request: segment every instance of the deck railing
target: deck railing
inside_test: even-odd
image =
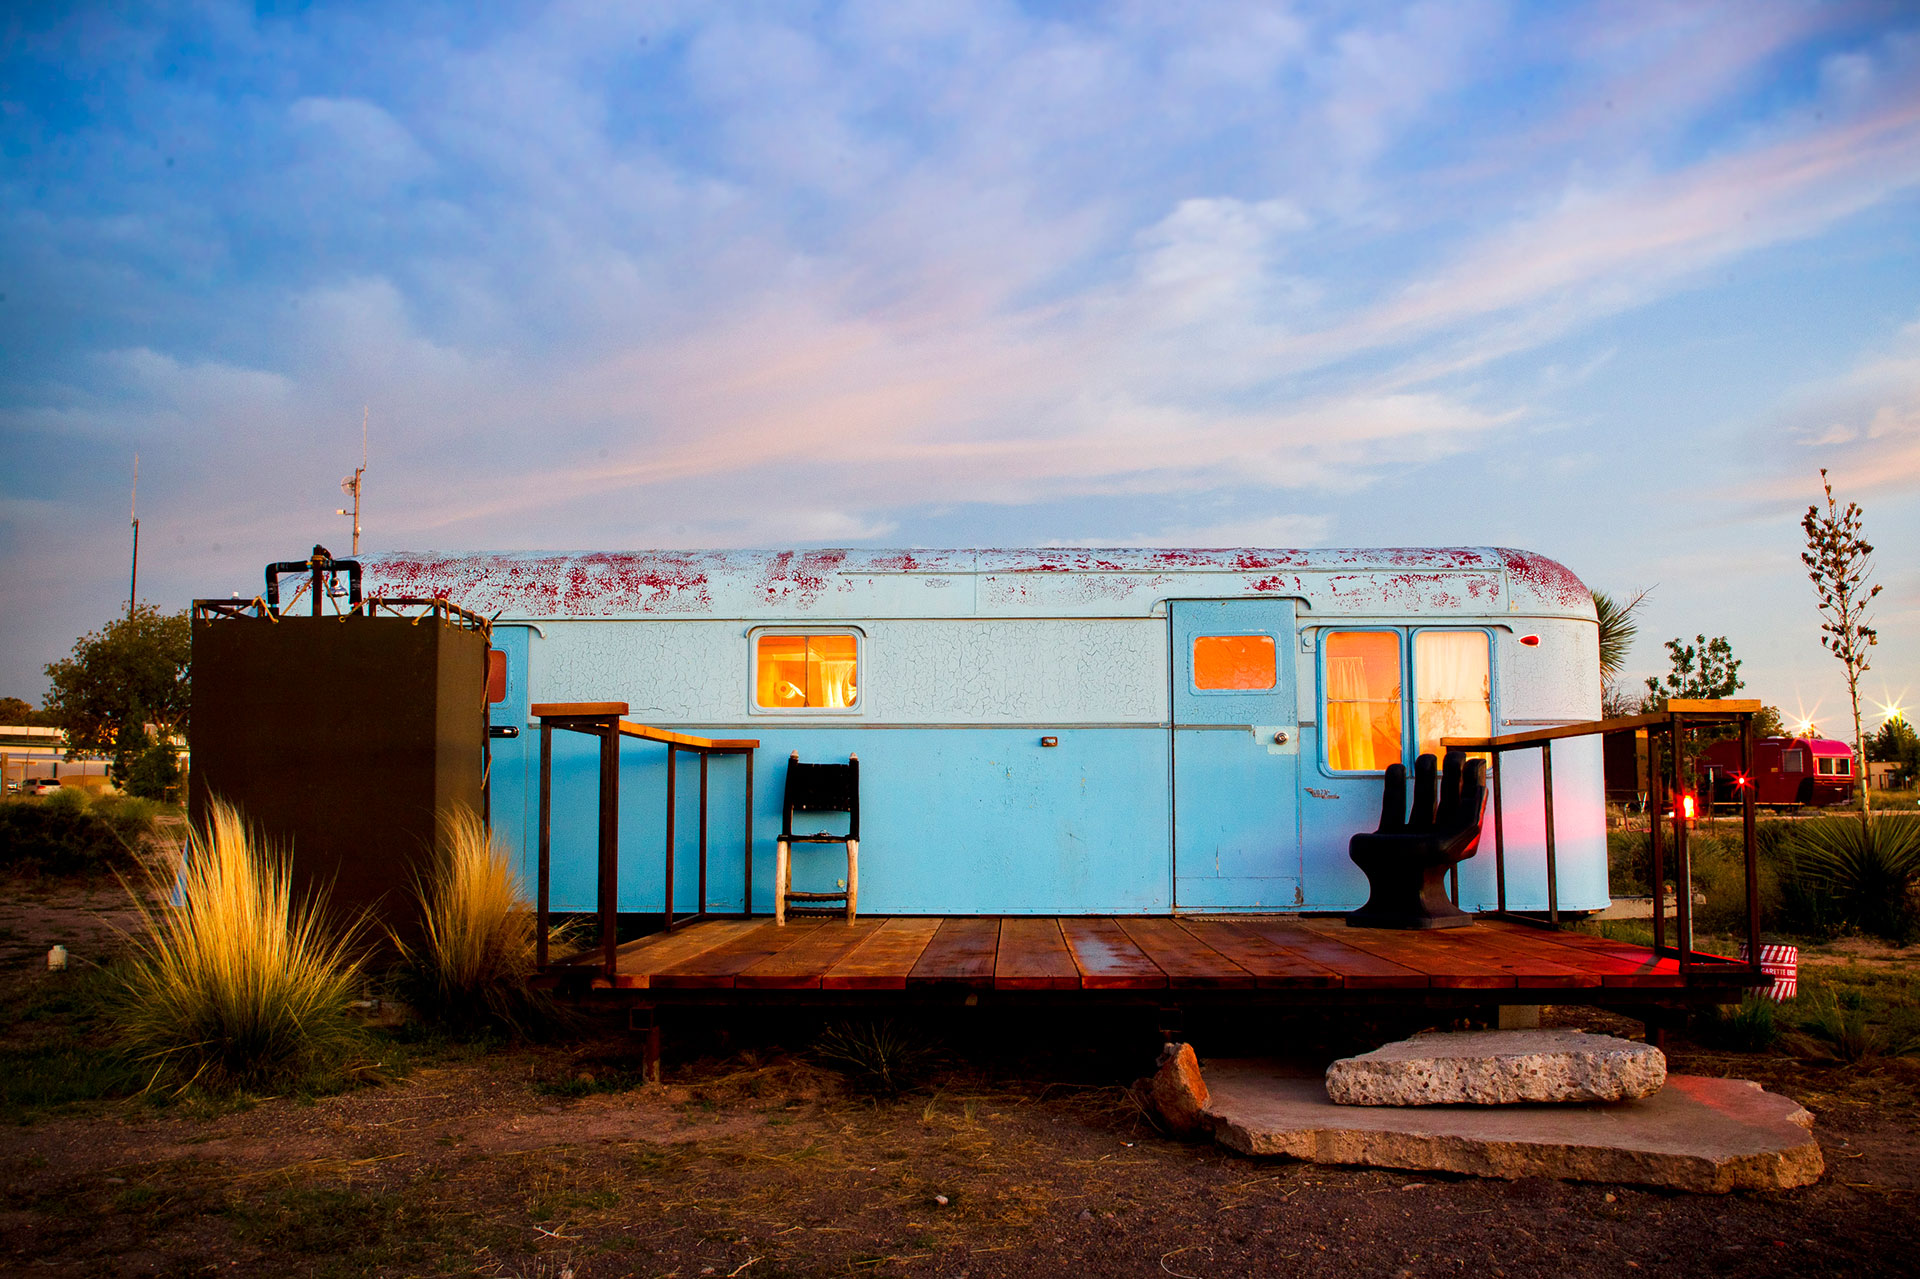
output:
[[[552,734],[557,730],[582,733],[599,739],[597,910],[600,926],[599,949],[606,979],[611,980],[616,972],[618,936],[619,761],[621,740],[628,737],[667,746],[663,927],[669,931],[693,922],[716,917],[707,903],[708,779],[710,755],[739,755],[745,758],[743,914],[751,914],[753,850],[753,765],[758,739],[708,739],[629,722],[627,702],[533,704],[530,711],[540,724],[536,966],[547,969],[550,910]],[[678,754],[684,750],[699,755],[698,910],[676,918],[674,907]]]
[[[1685,732],[1707,724],[1737,724],[1742,743],[1740,792],[1744,846],[1747,963],[1757,966],[1761,952],[1757,846],[1755,832],[1754,742],[1753,717],[1762,707],[1757,699],[1666,699],[1656,712],[1497,736],[1442,738],[1441,745],[1450,753],[1490,752],[1497,908],[1496,916],[1526,919],[1508,910],[1501,772],[1502,756],[1518,750],[1538,749],[1541,753],[1548,923],[1559,925],[1552,763],[1553,742],[1575,738],[1647,731],[1653,940],[1654,955],[1676,959],[1683,974],[1699,963],[1725,965],[1728,959],[1695,951],[1689,822],[1679,798]],[[1672,801],[1672,859],[1676,885],[1675,944],[1667,945],[1664,906],[1666,855],[1661,809]]]

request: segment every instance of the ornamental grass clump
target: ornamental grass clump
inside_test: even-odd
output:
[[[182,1088],[198,1085],[218,1090],[256,1090],[282,1087],[323,1088],[339,1082],[363,1048],[363,1033],[347,1014],[358,980],[355,929],[335,933],[326,926],[322,901],[293,899],[288,861],[265,848],[232,806],[214,801],[207,830],[191,832],[178,884],[151,882],[147,896],[129,887],[147,928],[133,943],[114,1017],[125,1048],[150,1071],[150,1086],[170,1078]]]
[[[1850,927],[1900,945],[1920,934],[1920,818],[1883,816],[1864,821],[1834,817],[1796,822],[1787,845],[1788,862],[1798,896],[1842,927]]]
[[[450,1025],[470,1029],[490,1027],[524,1032],[540,1007],[528,984],[535,971],[536,921],[532,910],[522,897],[509,859],[478,815],[463,807],[444,816],[441,839],[431,868],[417,886],[422,911],[417,944],[395,939],[404,959],[409,999],[420,1011]]]

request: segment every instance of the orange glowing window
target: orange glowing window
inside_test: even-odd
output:
[[[755,705],[765,709],[850,709],[858,700],[858,653],[856,636],[849,634],[758,635],[755,652]]]
[[[1333,770],[1359,772],[1380,771],[1403,758],[1403,740],[1400,635],[1390,632],[1332,632],[1325,638],[1326,702],[1325,728],[1329,765]]]
[[[1274,638],[1264,635],[1198,636],[1194,642],[1192,658],[1193,686],[1199,690],[1265,690],[1275,688],[1277,681],[1277,658]]]

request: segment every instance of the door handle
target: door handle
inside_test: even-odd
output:
[[[510,725],[503,726],[489,726],[488,733],[489,738],[518,738],[520,731],[518,727]]]
[[[1273,735],[1272,740],[1274,745],[1285,745],[1290,740],[1288,732],[1282,731],[1276,731]]]

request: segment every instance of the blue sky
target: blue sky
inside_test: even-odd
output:
[[[41,695],[43,665],[124,604],[130,459],[141,454],[142,598],[169,605],[255,587],[261,563],[348,542],[337,481],[357,463],[362,405],[372,419],[366,545],[397,549],[836,545],[1515,545],[1548,553],[1607,590],[1654,586],[1633,666],[1661,669],[1666,635],[1728,634],[1755,694],[1839,728],[1840,668],[1820,651],[1797,523],[1826,465],[1880,547],[1874,699],[1920,694],[1920,19],[1902,4],[1012,4],[885,1],[831,5],[275,5],[12,6],[0,32],[0,694]]]

